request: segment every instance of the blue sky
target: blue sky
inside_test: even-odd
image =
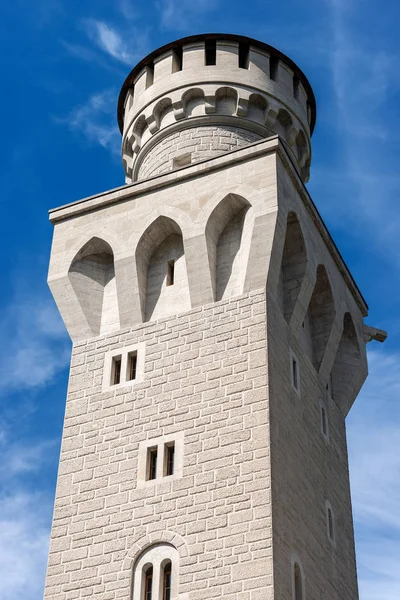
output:
[[[400,598],[400,405],[400,321],[398,312],[400,256],[398,240],[400,228],[399,194],[400,94],[398,28],[400,5],[396,0],[274,0],[150,0],[141,3],[128,0],[87,0],[79,3],[65,0],[16,0],[2,4],[0,11],[1,116],[0,175],[0,237],[3,249],[0,312],[0,591],[1,600],[40,600],[42,595],[67,382],[70,344],[45,284],[52,229],[46,217],[48,209],[125,183],[119,155],[120,139],[116,124],[116,101],[120,85],[136,62],[153,49],[176,38],[195,33],[218,31],[244,34],[269,43],[290,56],[306,73],[316,93],[318,112],[313,140],[313,161],[308,188],[370,307],[369,324],[388,330],[390,336],[384,345],[370,343],[370,376],[348,418],[349,449],[361,600],[396,600]]]

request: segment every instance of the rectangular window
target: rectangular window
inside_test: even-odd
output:
[[[153,447],[148,449],[148,467],[147,471],[148,475],[147,479],[152,480],[156,479],[157,473],[157,447]]]
[[[178,72],[182,70],[183,49],[182,47],[178,47],[173,50],[173,54],[172,71],[173,73]]]
[[[239,57],[238,55],[239,63],[239,68],[246,69],[250,68],[249,67],[249,44],[244,42],[240,42],[239,45]]]
[[[174,443],[170,443],[165,446],[165,474],[166,476],[173,475],[174,473],[174,469],[175,449],[175,445]]]
[[[277,81],[278,73],[278,67],[279,59],[271,55],[270,56],[270,79],[274,81]]]
[[[145,600],[152,600],[152,594],[153,574],[153,570],[154,569],[150,568],[146,571],[145,578],[145,592],[144,597],[145,595]]]
[[[166,285],[169,286],[175,285],[174,284],[175,260],[169,260],[167,264],[167,272]]]
[[[216,65],[216,40],[206,40],[205,45],[205,65],[208,66]]]
[[[173,160],[172,168],[175,169],[191,164],[191,154],[190,152],[174,157]]]
[[[128,364],[127,381],[135,380],[136,378],[137,366],[137,352],[132,352],[128,354]]]
[[[121,379],[121,371],[122,357],[120,356],[115,356],[117,357],[113,357],[112,362],[111,383],[111,385],[116,385],[120,383]]]

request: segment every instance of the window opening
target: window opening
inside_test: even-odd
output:
[[[239,45],[239,68],[246,69],[250,68],[249,67],[249,44],[244,42],[240,42]]]
[[[205,65],[208,66],[216,65],[216,40],[206,40],[205,45]]]
[[[278,66],[279,60],[276,56],[270,55],[270,76],[271,80],[276,81],[277,81],[278,71]]]
[[[118,357],[113,357],[112,362],[112,364],[111,385],[116,385],[120,383],[121,379],[121,369],[122,357],[120,356],[116,356]]]
[[[145,575],[145,587],[144,600],[152,600],[153,577],[153,567],[151,566],[146,570]]]
[[[154,63],[151,63],[151,64],[147,66],[146,81],[145,87],[146,89],[153,85],[154,79]]]
[[[133,352],[128,354],[128,368],[127,379],[128,381],[137,379],[136,378],[137,366],[137,352]]]
[[[300,566],[296,563],[294,565],[294,580],[295,596],[295,600],[303,600],[302,585],[302,578]]]
[[[334,531],[333,516],[332,511],[330,507],[328,507],[327,510],[328,530],[328,534],[329,538],[333,543],[334,539]]]
[[[175,263],[174,259],[167,262],[167,274],[166,285],[169,286],[175,285],[174,284],[175,264]]]
[[[186,153],[179,156],[173,158],[173,163],[172,168],[174,169],[189,165],[192,161],[191,153]]]
[[[293,89],[294,97],[297,101],[299,98],[299,80],[295,75],[293,78]]]
[[[293,385],[297,391],[299,389],[298,386],[298,366],[297,361],[293,356],[292,359],[292,377]]]
[[[172,72],[174,73],[182,70],[183,56],[183,49],[182,47],[178,47],[174,49],[173,53],[173,57]]]
[[[165,460],[166,465],[166,469],[165,475],[167,476],[172,475],[174,474],[174,470],[175,448],[175,443],[171,443],[166,445],[166,457],[165,455],[166,461]]]
[[[328,397],[331,398],[333,398],[332,391],[332,374],[330,374],[329,377],[328,382],[326,385],[326,389],[328,393]]]
[[[157,471],[157,447],[153,447],[148,449],[148,480],[152,480],[156,479]]]
[[[322,432],[325,437],[327,437],[328,432],[327,421],[327,417],[326,410],[324,406],[321,406],[321,422]]]
[[[163,586],[163,600],[171,600],[171,586],[172,566],[171,562],[169,562],[165,565],[164,569]]]

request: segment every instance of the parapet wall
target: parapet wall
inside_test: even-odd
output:
[[[195,162],[215,155],[216,147],[198,148],[198,142],[188,143],[188,138],[195,140],[194,130],[198,132],[201,126],[250,131],[250,136],[239,135],[240,140],[249,137],[247,143],[276,134],[281,136],[304,182],[308,180],[311,157],[310,139],[315,120],[315,102],[312,90],[306,78],[293,62],[273,48],[259,42],[238,36],[212,34],[184,39],[159,49],[141,62],[132,72],[122,88],[119,104],[119,121],[123,136],[122,153],[127,183],[189,164],[184,161]],[[178,144],[170,150],[167,161],[160,165],[154,157],[159,151],[158,146],[168,139],[181,139],[173,134],[190,129],[194,134],[185,135],[185,149]],[[229,145],[220,152],[232,150],[234,146]],[[154,163],[154,169],[148,170],[149,163]]]

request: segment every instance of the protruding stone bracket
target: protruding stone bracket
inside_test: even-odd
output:
[[[383,343],[386,339],[388,335],[386,331],[377,328],[364,324],[363,327],[363,334],[365,342],[367,343],[373,340]]]

